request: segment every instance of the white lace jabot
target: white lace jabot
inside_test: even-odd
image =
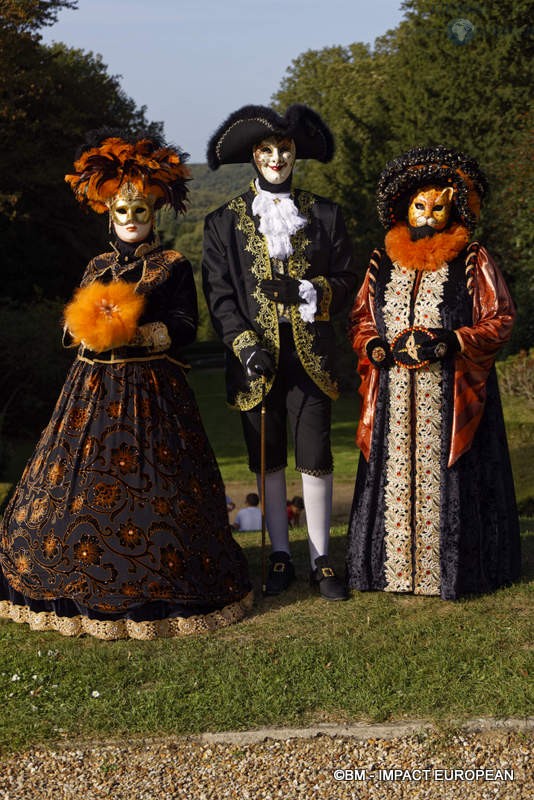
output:
[[[306,219],[300,215],[289,193],[273,193],[260,189],[257,180],[255,184],[257,192],[252,204],[252,211],[254,215],[259,216],[260,220],[259,230],[266,238],[271,258],[285,260],[294,252],[291,243],[291,236],[306,224]]]
[[[270,257],[282,260],[286,260],[293,252],[291,237],[306,224],[306,219],[300,215],[289,193],[272,193],[261,189],[256,179],[255,185],[257,192],[252,204],[252,213],[260,218],[259,230],[266,238]],[[300,280],[299,294],[303,301],[299,304],[299,312],[302,319],[308,323],[313,322],[317,308],[317,291],[311,282],[307,280]]]

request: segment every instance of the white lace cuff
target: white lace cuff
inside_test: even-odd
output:
[[[305,301],[299,304],[299,313],[304,322],[311,323],[314,321],[317,308],[317,290],[309,280],[301,280],[299,283],[299,296]]]

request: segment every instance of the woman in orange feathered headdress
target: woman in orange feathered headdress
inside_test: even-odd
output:
[[[415,148],[389,163],[380,176],[377,194],[379,218],[387,230],[383,247],[373,252],[367,274],[352,310],[351,340],[359,359],[362,405],[357,440],[361,452],[349,530],[347,569],[352,588],[433,595],[448,599],[492,591],[517,579],[520,572],[519,530],[512,477],[494,364],[497,353],[510,337],[515,309],[502,275],[485,247],[470,240],[486,190],[486,181],[476,162],[465,154],[440,146]]]
[[[195,339],[198,317],[192,266],[180,253],[162,248],[154,231],[154,212],[163,205],[184,212],[189,174],[184,153],[150,136],[132,140],[122,136],[100,134],[82,151],[66,179],[80,204],[110,216],[111,249],[91,260],[74,297],[65,310],[65,338],[79,349],[50,421],[5,513],[0,541],[0,617],[30,622],[44,612],[39,628],[55,629],[69,635],[88,633],[101,638],[154,638],[206,630],[241,619],[252,601],[245,558],[230,534],[223,483],[186,379],[180,350]]]
[[[185,164],[186,156],[176,148],[165,146],[153,137],[130,141],[118,136],[105,135],[100,144],[86,147],[75,162],[74,171],[65,178],[80,203],[100,213],[109,212],[113,243],[118,253],[127,259],[126,252],[134,253],[139,245],[153,239],[154,211],[166,204],[178,212],[184,212],[190,173]],[[128,344],[136,334],[138,321],[144,308],[144,298],[133,284],[116,279],[103,285],[98,279],[78,290],[73,301],[66,307],[65,324],[75,344],[83,343],[91,351],[100,352]]]

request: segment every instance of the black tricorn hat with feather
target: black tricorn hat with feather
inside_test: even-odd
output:
[[[221,164],[246,163],[252,159],[252,146],[271,136],[288,137],[295,142],[297,159],[315,159],[325,163],[332,159],[334,152],[334,141],[331,131],[319,115],[305,104],[292,104],[283,116],[266,106],[247,105],[232,113],[215,132],[208,143],[207,154],[208,166],[215,171]]]

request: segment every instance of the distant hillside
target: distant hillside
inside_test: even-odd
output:
[[[176,219],[173,214],[165,211],[159,212],[158,228],[162,241],[166,246],[177,250],[187,257],[193,266],[198,290],[200,319],[198,341],[214,338],[202,292],[200,272],[202,253],[202,243],[204,219],[207,214],[233,197],[245,191],[254,175],[253,167],[247,164],[225,165],[213,173],[206,164],[191,164],[191,169],[193,177],[190,183],[188,210],[185,215],[181,215]]]
[[[254,175],[254,171],[251,165],[247,164],[225,165],[215,171],[211,171],[206,164],[192,164],[191,169],[194,177],[190,183],[190,197],[191,201],[187,216],[188,221],[196,221],[201,218],[231,198],[245,191]]]

